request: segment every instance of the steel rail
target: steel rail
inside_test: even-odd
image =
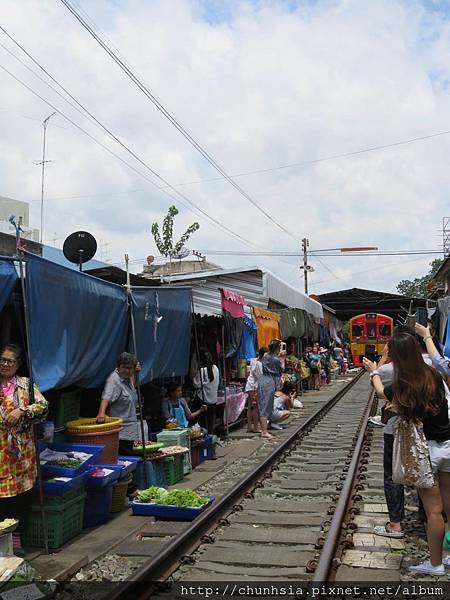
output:
[[[343,527],[351,500],[353,490],[357,482],[358,476],[358,468],[366,438],[368,418],[370,416],[375,403],[375,393],[372,391],[365,411],[360,423],[360,429],[352,458],[348,470],[339,499],[336,505],[332,520],[315,570],[312,578],[312,582],[320,582],[325,583],[330,580],[335,557],[335,553],[342,535]]]
[[[162,581],[174,570],[174,566],[187,554],[200,545],[202,536],[217,527],[218,520],[230,512],[234,504],[255,486],[267,474],[286,452],[290,450],[315,424],[339,402],[362,377],[364,370],[360,371],[352,380],[302,424],[253,471],[240,480],[220,498],[194,520],[190,526],[166,545],[159,553],[133,572],[130,578],[121,583],[108,594],[108,600],[119,600],[132,597],[136,599],[147,592],[149,583]]]

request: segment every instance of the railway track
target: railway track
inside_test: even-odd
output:
[[[144,600],[153,596],[154,582],[169,581],[188,582],[221,581],[289,581],[321,582],[332,581],[340,553],[351,544],[352,531],[355,527],[351,521],[357,510],[352,504],[360,499],[358,492],[362,488],[367,455],[363,448],[372,431],[366,429],[367,419],[377,409],[368,378],[362,371],[332,398],[315,411],[282,443],[277,446],[265,460],[239,481],[223,492],[213,505],[191,523],[164,521],[151,522],[142,533],[143,541],[134,540],[136,556],[141,556],[141,565],[131,577],[108,591],[108,600],[128,598]]]

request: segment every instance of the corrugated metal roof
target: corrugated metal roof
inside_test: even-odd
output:
[[[323,311],[320,303],[310,298],[298,290],[281,280],[268,270],[258,267],[250,267],[241,269],[225,269],[218,271],[209,271],[164,278],[164,281],[173,285],[186,284],[192,286],[194,305],[195,310],[204,314],[217,315],[222,315],[220,288],[228,289],[244,296],[249,306],[253,306],[261,308],[267,308],[270,299],[287,307],[304,309],[318,321],[323,317]]]

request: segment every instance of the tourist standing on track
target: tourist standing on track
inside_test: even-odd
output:
[[[418,493],[423,503],[427,518],[427,537],[431,560],[409,568],[412,572],[441,576],[445,574],[445,566],[450,566],[450,556],[443,561],[442,553],[445,525],[442,514],[444,510],[450,520],[450,426],[447,403],[442,379],[436,371],[424,362],[419,344],[415,338],[407,333],[400,333],[393,336],[388,343],[388,351],[393,363],[393,380],[391,385],[383,385],[376,364],[364,358],[365,367],[370,371],[373,384],[377,395],[388,400],[388,408],[407,421],[423,423],[423,431],[428,444],[435,483],[432,488],[419,488]]]
[[[247,432],[254,433],[261,433],[258,409],[258,382],[263,373],[262,364],[262,359],[268,350],[266,347],[261,347],[258,353],[258,357],[251,359],[250,366],[250,373],[246,382],[245,391],[247,394]]]
[[[268,431],[268,420],[273,412],[274,402],[274,394],[281,386],[282,365],[279,357],[281,346],[281,340],[273,340],[269,345],[269,350],[262,359],[262,368],[263,372],[258,382],[258,406],[261,431],[261,437],[270,439],[274,437]]]
[[[312,351],[308,354],[308,358],[311,372],[311,378],[312,382],[311,389],[318,391],[320,390],[320,380],[321,360],[321,356],[319,352],[319,348],[318,344],[314,344]]]

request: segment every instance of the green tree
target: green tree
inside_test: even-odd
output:
[[[189,226],[177,243],[174,244],[173,239],[173,225],[174,217],[180,212],[173,204],[169,209],[162,226],[162,238],[160,234],[158,223],[154,222],[151,227],[151,231],[157,247],[162,256],[169,257],[177,256],[181,251],[183,247],[192,234],[199,229],[200,225],[196,222]]]
[[[411,297],[425,298],[429,295],[427,286],[438,270],[443,263],[443,259],[434,259],[430,264],[430,270],[428,274],[411,280],[401,280],[397,286],[397,290],[400,294]]]

